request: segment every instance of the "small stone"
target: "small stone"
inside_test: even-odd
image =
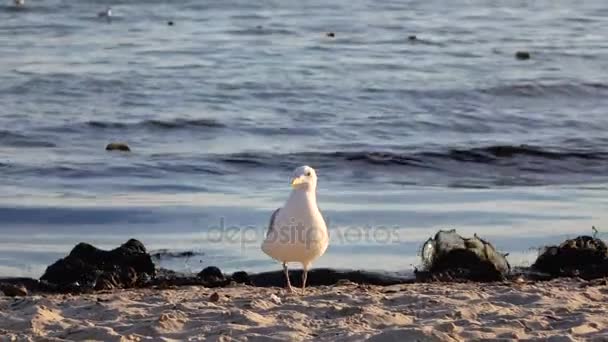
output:
[[[211,302],[218,302],[220,298],[220,295],[216,292],[214,292],[214,293],[210,295],[209,300]]]
[[[174,24],[174,22],[172,21],[168,21],[167,25],[169,26],[173,26]]]
[[[531,54],[529,52],[525,51],[517,51],[515,55],[516,59],[521,60],[528,60],[531,58]]]
[[[508,333],[503,333],[497,336],[498,338],[503,339],[515,340],[519,340],[522,338],[515,332],[506,332]]]
[[[333,32],[330,32],[326,33],[326,36],[332,38],[336,37],[335,36],[335,33]]]
[[[413,41],[417,40],[417,36],[415,35],[410,35],[409,37],[408,35],[408,40]]]
[[[125,143],[111,143],[106,146],[106,151],[115,151],[130,152],[131,150],[127,144]]]
[[[280,305],[282,302],[280,298],[275,294],[271,294],[269,298],[270,301],[277,305]]]
[[[27,290],[23,285],[1,284],[0,285],[0,291],[2,291],[6,296],[13,297],[24,297],[28,295],[28,291]]]
[[[456,331],[457,329],[456,325],[455,325],[451,322],[446,322],[448,323],[443,323],[436,326],[435,327],[437,330],[448,333],[452,333]]]

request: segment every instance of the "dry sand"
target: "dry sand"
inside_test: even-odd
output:
[[[364,286],[346,283],[339,286],[310,288],[306,296],[286,294],[282,289],[239,286],[217,289],[190,287],[163,290],[143,289],[84,295],[37,295],[19,299],[0,297],[0,340],[37,340],[49,341],[72,340],[132,341],[297,341],[302,340],[337,341],[415,341],[528,340],[566,341],[589,340],[608,340],[608,285],[585,286],[586,282],[564,279],[542,283],[476,284],[415,284],[386,287]],[[209,299],[215,291],[220,295],[217,301]]]

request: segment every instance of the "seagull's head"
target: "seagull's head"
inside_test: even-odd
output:
[[[311,190],[315,191],[317,183],[317,178],[315,170],[309,166],[300,166],[294,170],[291,180],[291,186],[295,189]]]

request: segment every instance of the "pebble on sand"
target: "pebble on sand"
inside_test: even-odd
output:
[[[211,302],[218,302],[220,298],[219,294],[216,292],[214,292],[214,293],[210,295],[209,300]]]
[[[326,33],[326,36],[332,38],[336,37],[335,36],[335,33],[333,32],[330,32]]]
[[[127,144],[125,143],[119,143],[113,142],[115,143],[111,143],[106,146],[106,151],[115,151],[130,152],[131,150]]]

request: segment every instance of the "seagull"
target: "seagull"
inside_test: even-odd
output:
[[[98,17],[102,17],[109,18],[112,16],[112,11],[110,7],[109,7],[104,11],[102,11],[98,13]]]
[[[303,271],[302,276],[302,293],[305,293],[307,274],[312,262],[324,254],[329,244],[329,238],[326,224],[321,213],[317,207],[316,196],[317,177],[314,168],[307,166],[302,166],[295,169],[291,181],[292,191],[284,206],[276,210],[271,217],[267,235],[261,247],[263,252],[274,259],[282,263],[288,290],[294,292],[290,282],[287,264],[291,262],[298,262],[302,264]]]
[[[15,6],[20,7],[25,5],[25,0],[14,0],[14,2]]]

